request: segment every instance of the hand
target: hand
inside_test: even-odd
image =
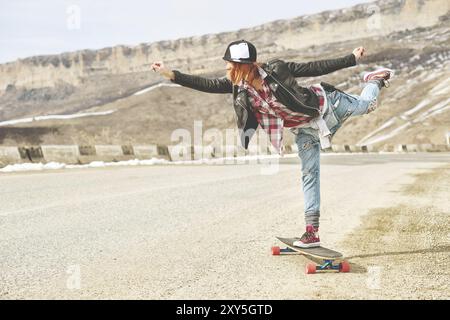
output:
[[[366,53],[366,49],[363,47],[360,47],[356,48],[353,52],[354,56],[355,54],[356,60],[356,61],[360,60]]]
[[[173,80],[175,79],[175,75],[173,72],[173,71],[166,69],[163,62],[154,62],[151,66],[152,70],[159,73],[163,76],[171,80]]]

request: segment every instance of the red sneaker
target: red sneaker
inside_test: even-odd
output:
[[[375,71],[364,74],[363,80],[366,82],[373,80],[380,80],[382,81],[384,86],[387,87],[389,86],[389,81],[393,78],[395,73],[394,70],[386,68],[380,68],[376,70]]]
[[[306,230],[306,231],[303,235],[299,240],[294,242],[294,246],[301,248],[308,248],[319,247],[320,245],[320,240],[318,232],[319,230],[313,226],[311,225],[307,225]]]

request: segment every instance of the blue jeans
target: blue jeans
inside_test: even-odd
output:
[[[296,135],[295,140],[298,147],[298,151],[302,164],[302,176],[304,199],[305,222],[319,228],[320,210],[320,153],[321,149],[320,142],[317,130],[310,128],[301,128]],[[349,117],[367,114],[375,109],[377,100],[381,86],[379,82],[376,81],[367,83],[360,96],[347,94],[337,91],[331,93],[327,93],[328,104],[329,108],[324,117],[324,119],[333,136]]]

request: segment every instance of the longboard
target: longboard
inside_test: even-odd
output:
[[[328,271],[341,272],[350,272],[350,265],[347,261],[343,260],[343,257],[342,253],[323,247],[307,248],[300,248],[293,245],[295,241],[299,240],[299,238],[287,238],[275,237],[288,247],[283,249],[277,246],[272,247],[272,255],[295,254],[300,253],[312,261],[319,260],[318,264],[314,263],[308,263],[306,266],[306,274],[312,274],[318,272]]]

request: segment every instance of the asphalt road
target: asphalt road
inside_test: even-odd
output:
[[[301,174],[298,159],[284,160],[274,175],[263,175],[259,165],[164,166],[82,169],[6,174],[0,174],[0,299],[28,298],[73,299],[97,298],[142,299],[258,299],[311,298],[309,288],[323,280],[303,275],[304,260],[281,260],[270,255],[270,247],[276,243],[275,236],[298,236],[303,230],[303,199],[300,182]],[[337,250],[339,241],[362,222],[369,209],[396,203],[398,189],[414,180],[412,174],[450,162],[450,154],[413,154],[409,155],[354,155],[342,156],[324,155],[322,162],[322,241]],[[344,285],[349,274],[334,278],[336,286]],[[286,265],[295,263],[295,273],[286,274]]]

